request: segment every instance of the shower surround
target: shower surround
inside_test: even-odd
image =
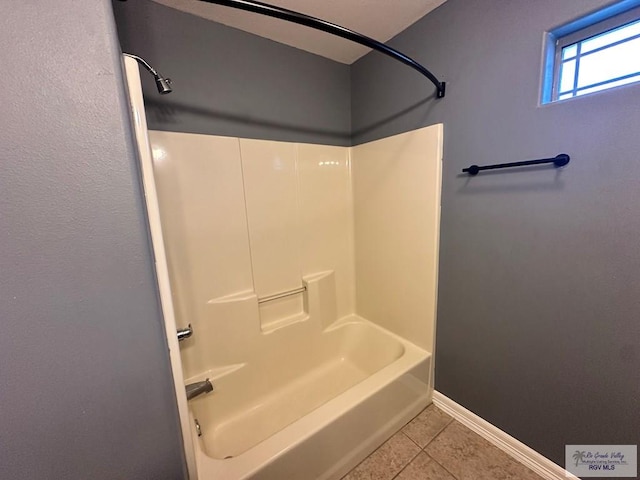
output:
[[[441,170],[442,124],[351,148],[146,130],[138,73],[133,61],[125,61],[161,296],[190,476],[201,480],[274,479],[339,479],[431,401]],[[216,389],[187,403],[183,384],[208,379]],[[175,328],[192,325],[193,335],[178,345]]]
[[[191,421],[198,424],[202,437],[192,432],[200,478],[338,478],[430,401],[433,341],[440,165],[441,125],[350,148],[155,131],[149,132],[163,233],[178,327],[191,324],[195,334],[181,344],[182,367],[187,384],[210,378],[217,389],[190,402]]]

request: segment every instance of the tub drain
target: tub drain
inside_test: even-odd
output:
[[[234,457],[231,455],[224,457],[224,459],[230,459]]]

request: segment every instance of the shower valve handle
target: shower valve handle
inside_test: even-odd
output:
[[[180,329],[177,332],[177,337],[179,341],[181,341],[192,336],[193,332],[193,330],[191,324],[189,324],[188,327]]]

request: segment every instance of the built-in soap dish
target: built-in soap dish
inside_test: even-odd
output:
[[[269,333],[287,326],[307,320],[309,315],[305,308],[306,304],[307,289],[305,285],[301,287],[258,298],[258,308],[259,312],[261,329],[263,333]]]

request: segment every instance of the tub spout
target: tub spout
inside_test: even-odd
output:
[[[198,382],[186,385],[186,391],[187,399],[190,400],[202,394],[210,392],[214,390],[213,386],[208,378],[204,381]]]

